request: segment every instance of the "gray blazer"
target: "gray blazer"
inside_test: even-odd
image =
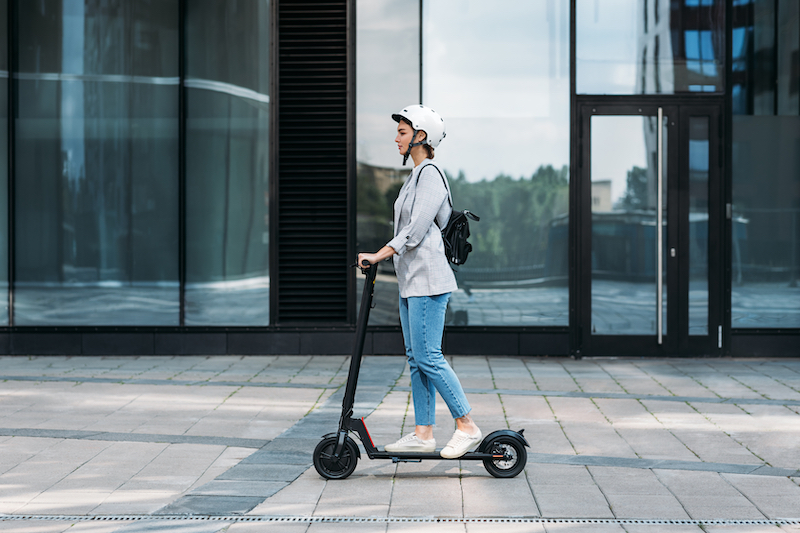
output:
[[[419,296],[433,296],[455,291],[457,287],[456,279],[446,257],[440,229],[446,225],[452,211],[449,188],[436,169],[430,160],[426,159],[415,168],[402,187],[394,204],[394,238],[386,244],[397,252],[393,257],[394,265],[398,280],[400,296],[404,298]]]

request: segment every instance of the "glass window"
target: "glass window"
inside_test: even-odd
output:
[[[395,144],[396,124],[391,118],[391,114],[410,104],[420,101],[419,6],[418,1],[398,0],[357,0],[356,96],[357,158],[357,250],[362,251],[376,251],[392,238],[392,206],[400,187],[412,169],[413,163],[403,166]],[[370,315],[370,325],[399,325],[398,298],[399,292],[391,260],[380,264],[374,296],[375,306]],[[363,276],[359,275],[356,285],[358,291],[363,290]]]
[[[655,335],[658,331],[657,211],[658,207],[658,116],[609,116],[597,115],[591,117],[590,163],[592,204],[591,209],[591,334],[596,335]],[[667,317],[667,260],[663,264],[662,293],[662,317]],[[662,153],[668,153],[668,116],[662,118]],[[662,220],[668,219],[667,184],[663,179],[662,194]],[[662,175],[667,175],[667,158],[662,158]],[[662,334],[667,334],[667,320],[662,321]],[[668,228],[663,226],[662,235],[666,243]]]
[[[123,0],[18,0],[18,71],[15,75],[18,101],[15,129],[16,278],[14,320],[16,325],[176,325],[179,321],[178,253],[178,1],[130,2]]]
[[[732,326],[740,328],[800,328],[800,185],[800,5],[794,0],[740,0],[733,5],[733,35],[734,55],[732,87],[734,102],[732,164],[733,209],[732,258]]]
[[[185,325],[269,325],[269,318],[268,220],[269,116],[269,2],[265,0],[198,0],[187,3],[186,54],[186,258]]]
[[[800,111],[800,17],[800,4],[795,0],[743,0],[734,5],[732,10],[733,26],[732,38],[733,52],[733,72],[732,76],[733,108],[735,114],[754,115],[797,115]]]
[[[722,92],[724,88],[724,0],[576,0],[576,81],[578,94],[667,94],[693,92]]]
[[[8,197],[8,87],[9,81],[8,66],[7,39],[3,38],[0,41],[0,300],[0,325],[8,325],[9,321],[8,302]],[[7,35],[7,15],[8,9],[6,0],[0,0],[0,31],[3,35]]]
[[[689,120],[689,258],[689,335],[708,335],[708,309],[709,299],[708,254],[709,188],[710,148],[710,125],[708,116],[692,116]]]
[[[534,2],[523,0],[478,1],[474,0],[426,0],[423,5],[423,101],[445,117],[448,135],[436,151],[436,161],[449,177],[456,209],[471,209],[482,219],[470,225],[473,251],[467,264],[457,270],[459,289],[452,297],[446,323],[454,325],[529,326],[568,325],[568,201],[570,129],[569,36],[569,0]]]

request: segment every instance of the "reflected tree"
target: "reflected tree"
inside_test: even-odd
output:
[[[614,208],[626,211],[638,210],[642,210],[650,208],[655,205],[655,201],[651,202],[649,182],[647,169],[635,166],[627,172],[626,185],[626,191],[616,204]]]
[[[449,177],[456,209],[470,209],[481,217],[481,222],[471,224],[473,252],[470,256],[469,268],[530,268],[544,263],[549,241],[551,222],[556,218],[568,212],[569,171],[567,166],[557,169],[548,165],[539,167],[530,178],[515,179],[506,175],[499,175],[493,180],[483,180],[479,182],[468,182],[462,172],[455,178]]]
[[[553,220],[568,214],[569,171],[567,166],[558,169],[548,165],[539,167],[530,178],[515,179],[502,173],[492,180],[469,182],[462,171],[455,177],[445,170],[451,187],[455,209],[469,209],[481,217],[481,221],[470,225],[473,250],[468,263],[463,269],[526,270],[516,276],[529,277],[540,277],[550,243]],[[388,170],[359,163],[358,180],[358,248],[368,250],[377,249],[391,239],[392,205],[408,171],[389,180],[385,177]]]

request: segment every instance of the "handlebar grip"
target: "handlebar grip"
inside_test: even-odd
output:
[[[369,261],[365,259],[363,260],[362,261],[362,266],[365,267],[369,267],[370,265]]]

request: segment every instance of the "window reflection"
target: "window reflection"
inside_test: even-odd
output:
[[[18,94],[15,154],[16,249],[15,324],[176,325],[179,320],[177,197],[178,135],[178,0],[145,3],[116,0],[17,1],[19,36],[18,59],[19,73],[14,75]]]
[[[722,92],[724,88],[724,0],[718,0],[589,0],[576,0],[576,41],[577,93],[582,94],[667,94],[691,92]]]
[[[471,227],[474,250],[467,265],[458,269],[459,291],[453,295],[446,319],[450,325],[568,325],[567,257],[568,253],[569,113],[569,0],[532,2],[507,0],[491,4],[470,0],[424,0],[422,18],[423,103],[436,109],[447,121],[448,137],[436,151],[436,162],[448,175],[457,208],[474,210],[482,219]],[[412,15],[416,8],[398,0],[362,1],[358,2],[357,86],[358,222],[358,249],[377,249],[391,238],[391,204],[411,168],[403,167],[393,142],[395,126],[388,114],[419,97],[419,21]],[[371,324],[398,324],[396,282],[388,262],[381,265],[375,296],[378,302],[371,315]]]
[[[732,326],[742,328],[800,328],[800,165],[800,4],[795,0],[736,0],[733,6],[733,121],[732,178],[733,200],[732,266]]]
[[[599,335],[654,335],[658,332],[657,263],[658,153],[658,116],[608,116],[596,115],[591,117],[591,242],[591,333]],[[667,316],[667,261],[663,261],[662,318]],[[662,117],[662,153],[668,153],[667,117]],[[662,194],[662,220],[668,219],[667,185],[664,179]],[[662,173],[667,176],[667,158],[662,160]],[[669,228],[664,225],[662,230],[665,243]],[[667,324],[665,319],[662,323],[662,333],[667,335]]]
[[[708,252],[709,190],[709,172],[710,128],[708,116],[691,116],[689,122],[689,247],[689,335],[708,335],[708,314],[709,292],[708,268],[709,256]]]
[[[186,185],[187,197],[185,325],[269,325],[268,219],[269,32],[269,6],[267,0],[197,0],[187,3],[186,154]]]
[[[423,3],[423,102],[437,110],[447,120],[448,136],[437,150],[436,161],[448,173],[456,208],[468,208],[481,216],[481,221],[471,225],[473,252],[465,266],[460,267],[456,275],[460,289],[452,297],[447,323],[455,325],[568,325],[567,254],[569,154],[569,1],[534,2],[507,0],[492,3],[456,0],[428,0]]]
[[[376,251],[392,238],[392,205],[403,182],[411,171],[411,165],[404,167],[393,141],[396,135],[396,124],[391,118],[391,114],[411,103],[419,100],[419,0],[357,0],[357,42],[356,59],[357,91],[356,112],[357,142],[357,250]],[[398,298],[399,291],[391,260],[380,264],[374,293],[375,307],[370,314],[370,325],[399,325]],[[355,283],[358,291],[363,289],[363,276]],[[355,300],[360,304],[360,296]]]
[[[772,115],[797,115],[800,110],[800,17],[800,4],[795,0],[750,0],[735,3],[731,14],[733,21],[732,41],[733,63],[732,89],[733,93],[733,109],[735,114]]]

